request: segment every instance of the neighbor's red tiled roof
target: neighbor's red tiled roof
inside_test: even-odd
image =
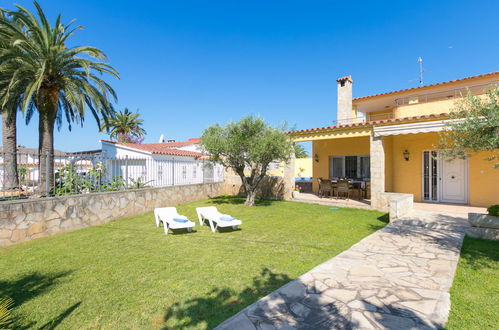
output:
[[[377,124],[394,123],[412,121],[416,120],[431,119],[436,119],[448,116],[448,113],[437,114],[425,115],[409,117],[388,119],[384,119],[380,120],[370,121],[355,123],[341,124],[330,126],[297,130],[288,132],[287,134],[292,134],[314,132],[342,128],[358,127],[363,126],[368,126]]]
[[[68,155],[72,155],[89,154],[95,154],[100,153],[103,151],[100,149],[96,149],[98,150],[89,150],[81,151],[71,152],[67,152]]]
[[[372,98],[376,97],[389,95],[419,90],[426,89],[439,86],[443,86],[447,84],[469,80],[481,78],[492,77],[490,76],[499,75],[499,71],[494,72],[486,73],[468,77],[438,83],[411,88],[382,93],[365,96],[353,98],[353,101],[358,101]],[[344,79],[347,77],[342,77],[337,80]]]
[[[151,145],[166,148],[174,148],[183,147],[195,144],[198,144],[196,143],[185,141],[180,141],[178,142],[174,142],[156,143],[150,143],[147,145]]]
[[[150,143],[147,145],[154,145],[159,147],[174,148],[183,147],[200,143],[200,138],[191,138],[186,141],[167,142],[159,143]]]
[[[124,143],[113,141],[105,140],[101,140],[101,142],[111,143],[117,145],[126,147],[155,154],[169,155],[176,156],[182,156],[198,158],[205,156],[204,154],[196,152],[176,149],[165,145],[166,143],[137,144],[129,143]]]

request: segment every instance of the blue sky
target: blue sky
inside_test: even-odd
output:
[[[214,123],[223,123],[250,114],[261,116],[274,126],[284,121],[299,128],[305,128],[329,125],[336,116],[336,78],[348,74],[354,78],[354,97],[416,86],[418,82],[418,56],[422,56],[426,67],[425,82],[432,83],[499,70],[498,20],[499,1],[340,1],[124,1],[88,0],[72,1],[40,0],[41,5],[52,19],[60,12],[66,22],[73,18],[86,28],[70,40],[71,45],[91,45],[102,49],[109,57],[110,63],[122,74],[119,81],[108,78],[120,97],[116,108],[138,109],[144,119],[147,136],[144,142],[156,142],[160,135],[179,140],[200,136],[204,128]],[[74,151],[99,148],[99,139],[106,138],[105,134],[99,133],[92,117],[88,116],[83,128],[75,127],[69,132],[66,124],[55,136],[55,148],[66,151]],[[20,144],[36,148],[38,139],[37,117],[29,125],[19,124],[18,139]],[[0,7],[9,8],[16,2],[33,9],[31,1],[0,1]]]

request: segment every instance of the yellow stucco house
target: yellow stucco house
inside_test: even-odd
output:
[[[312,177],[313,160],[309,157],[305,158],[296,158],[294,161],[294,178],[308,178]],[[269,167],[267,171],[267,175],[272,176],[283,177],[285,169],[285,162],[274,162],[270,164],[269,163]],[[249,174],[249,170],[247,173]]]
[[[336,122],[331,126],[298,130],[289,133],[295,142],[312,141],[313,175],[313,191],[318,192],[318,177],[328,178],[347,177],[368,179],[371,183],[371,204],[375,209],[380,201],[380,194],[384,192],[406,193],[413,194],[415,202],[455,203],[479,206],[488,206],[499,203],[499,170],[491,168],[492,163],[485,160],[488,155],[484,153],[475,153],[465,160],[445,161],[435,157],[439,152],[435,147],[438,140],[438,132],[444,129],[448,115],[458,99],[470,92],[476,95],[486,94],[491,85],[499,84],[499,71],[450,81],[407,89],[360,97],[352,98],[352,76],[338,78],[338,113]]]

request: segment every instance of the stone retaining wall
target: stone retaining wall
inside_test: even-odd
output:
[[[34,239],[105,223],[121,218],[150,212],[156,207],[172,206],[223,195],[244,195],[239,177],[227,177],[223,183],[200,184],[131,190],[116,192],[109,192],[57,197],[0,202],[0,246],[8,245]],[[286,188],[283,179],[268,177],[263,181],[257,195],[261,198],[286,199],[286,192],[291,190]]]
[[[32,239],[49,236],[59,233],[105,223],[110,221],[151,211],[156,207],[176,205],[226,194],[234,194],[240,189],[236,184],[215,183],[211,184],[201,184],[132,190],[117,192],[110,192],[86,194],[70,196],[35,199],[13,201],[0,203],[0,246],[12,244]]]
[[[468,213],[468,220],[471,226],[471,227],[466,230],[466,234],[471,237],[484,239],[491,240],[499,240],[499,217],[486,214]]]

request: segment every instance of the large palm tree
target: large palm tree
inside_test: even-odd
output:
[[[0,57],[0,72],[7,72],[10,78],[8,88],[22,94],[21,110],[30,118],[34,110],[39,112],[39,191],[43,194],[49,193],[53,188],[54,180],[54,125],[58,117],[64,115],[70,125],[73,121],[82,125],[87,108],[100,126],[100,119],[106,119],[114,113],[110,98],[117,99],[116,94],[109,84],[96,74],[108,74],[119,79],[118,71],[104,63],[106,56],[101,50],[89,46],[67,47],[66,42],[81,26],[71,27],[72,22],[68,25],[61,23],[61,16],[57,17],[55,23],[52,27],[38,3],[34,2],[38,18],[24,7],[17,5],[17,11],[8,12],[19,25],[4,19],[0,20],[0,27],[13,34],[15,39],[12,45],[12,51]]]
[[[12,190],[19,187],[19,179],[17,167],[17,122],[16,117],[18,108],[9,104],[0,108],[2,120],[2,142],[3,148],[2,152],[4,168],[2,190]]]
[[[2,141],[3,149],[2,153],[3,159],[3,182],[2,186],[3,190],[11,190],[19,187],[19,179],[17,167],[17,102],[20,98],[8,97],[8,101],[4,104],[0,104],[0,112],[2,119]],[[0,29],[0,56],[8,52],[12,39],[12,34],[4,29]],[[0,74],[0,95],[7,93],[7,77]],[[5,20],[9,19],[5,11],[0,9],[0,19]]]
[[[116,112],[114,116],[110,118],[107,123],[104,123],[101,127],[102,132],[104,130],[108,131],[111,139],[115,139],[121,142],[135,142],[140,141],[143,136],[145,135],[146,131],[142,128],[143,120],[139,118],[140,114],[131,112],[126,107],[123,111]]]

